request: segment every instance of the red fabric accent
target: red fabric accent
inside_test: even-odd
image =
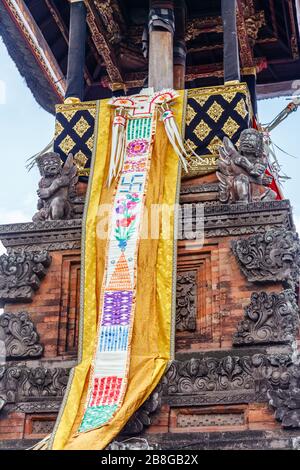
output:
[[[267,175],[272,177],[272,181],[269,185],[269,189],[270,188],[274,191],[275,191],[277,195],[276,200],[283,200],[284,198],[281,190],[275,179],[269,170],[267,168],[266,173]]]

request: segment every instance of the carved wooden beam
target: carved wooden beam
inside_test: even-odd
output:
[[[93,41],[98,52],[103,58],[106,69],[111,82],[117,87],[121,88],[123,83],[123,79],[121,71],[113,48],[107,36],[107,31],[99,14],[94,2],[85,1],[87,9],[87,23],[91,33]]]
[[[237,28],[239,41],[241,65],[243,68],[248,67],[254,67],[253,55],[253,51],[249,39],[243,11],[244,7],[244,2],[241,0],[237,0]]]
[[[290,37],[290,43],[293,59],[295,60],[299,59],[299,52],[298,41],[299,35],[298,37],[297,32],[296,25],[297,21],[294,14],[293,2],[290,0],[288,0],[288,7],[290,19],[291,34]],[[300,26],[298,21],[298,31],[300,31],[299,26]],[[299,2],[296,2],[296,9],[297,7],[297,3]],[[298,18],[298,11],[297,13],[297,20]]]
[[[188,82],[198,79],[211,78],[211,77],[218,78],[223,78],[224,74],[223,69],[223,63],[215,63],[217,64],[194,66],[188,66],[186,70],[185,81]],[[135,73],[128,73],[124,75],[124,84],[127,89],[134,88],[138,88],[143,86],[147,73],[145,72],[139,72]],[[267,66],[265,58],[260,58],[254,60],[254,66],[258,74],[262,70]],[[102,77],[101,83],[103,87],[110,87],[110,80],[108,76]]]
[[[58,64],[56,59],[51,50],[41,31],[23,0],[3,0],[3,4],[7,10],[23,36],[38,64],[54,90],[58,97],[59,101],[63,99],[66,87],[66,82],[63,74]]]

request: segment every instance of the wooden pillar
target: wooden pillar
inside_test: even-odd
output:
[[[174,49],[174,89],[184,89],[185,87],[186,58],[185,29],[186,27],[186,7],[185,0],[177,0],[175,3],[174,13],[175,11],[175,26]]]
[[[84,96],[84,77],[85,55],[86,27],[86,8],[83,0],[71,0],[70,11],[69,47],[68,56],[67,83],[65,98],[77,98],[82,101]]]
[[[243,81],[247,83],[249,89],[254,116],[258,115],[257,114],[257,103],[256,82],[256,67],[251,67],[247,68],[242,69],[242,75]]]
[[[240,81],[240,74],[239,51],[238,45],[237,24],[237,9],[236,0],[221,0],[222,10],[222,16],[224,35],[224,81],[225,83]]]
[[[168,2],[151,0],[150,4],[149,25],[149,87],[153,87],[155,91],[158,91],[165,88],[173,88],[173,45],[174,27],[175,29],[173,2],[167,1]]]

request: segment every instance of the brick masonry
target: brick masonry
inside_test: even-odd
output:
[[[196,328],[192,331],[178,331],[176,335],[176,352],[189,358],[198,353],[220,353],[229,351],[234,355],[236,351],[231,344],[238,322],[244,318],[244,308],[248,305],[252,292],[263,288],[267,292],[278,292],[282,290],[281,283],[272,283],[258,288],[248,281],[241,271],[231,248],[232,240],[239,239],[253,233],[253,221],[247,225],[247,220],[239,219],[246,229],[243,234],[214,236],[212,232],[205,238],[203,247],[198,247],[196,241],[180,240],[178,244],[178,274],[193,271],[196,277],[195,303],[196,307]],[[34,323],[44,349],[43,358],[38,362],[48,368],[69,366],[76,358],[78,335],[80,281],[80,248],[70,249],[64,245],[62,249],[51,249],[52,263],[31,303],[13,303],[5,305],[5,312],[18,312],[27,311]],[[274,413],[267,403],[246,403],[220,404],[197,406],[171,406],[164,401],[161,407],[151,418],[152,423],[145,431],[150,440],[170,442],[170,435],[177,436],[178,446],[187,441],[193,441],[195,434],[206,436],[219,442],[219,433],[228,433],[228,440],[236,431],[248,441],[249,433],[265,431],[282,433],[281,426],[274,418]],[[26,402],[23,409],[28,411],[16,411],[16,403],[5,405],[0,412],[0,448],[10,448],[25,447],[51,432],[58,408],[46,400],[50,407],[44,406],[30,407]],[[216,203],[217,194],[214,188],[216,181],[215,174],[183,183],[181,202],[188,203],[202,202],[208,207]],[[292,227],[291,211],[283,204],[264,216],[267,221],[262,222],[264,213],[256,207],[255,214],[262,217],[257,222],[257,227],[270,227],[274,224],[288,229]],[[14,248],[22,247],[22,241],[18,242],[18,235],[11,228],[10,235],[2,235],[4,243],[14,235]],[[51,228],[43,231],[43,248],[47,243],[47,237],[51,238]],[[38,246],[38,240],[32,237],[31,245]],[[201,189],[190,192],[188,188],[193,187]],[[289,445],[290,440],[286,439],[283,447]],[[83,195],[84,189],[81,185],[79,194]],[[30,366],[34,367],[34,360],[30,360]],[[230,445],[217,444],[222,448]],[[207,185],[207,191],[202,189]],[[206,223],[212,223],[206,218]],[[41,399],[35,402],[40,404]]]

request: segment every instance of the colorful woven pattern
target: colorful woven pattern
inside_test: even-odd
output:
[[[110,226],[109,243],[107,251],[104,281],[101,289],[100,304],[101,313],[98,328],[98,341],[93,363],[89,386],[88,399],[79,432],[85,432],[96,428],[108,422],[122,404],[126,390],[130,358],[130,345],[135,312],[136,264],[140,228],[142,220],[145,195],[152,151],[152,140],[155,129],[156,116],[155,105],[148,96],[138,96],[133,107],[131,101],[125,128],[126,139],[124,160],[113,203],[113,208],[110,218]]]

